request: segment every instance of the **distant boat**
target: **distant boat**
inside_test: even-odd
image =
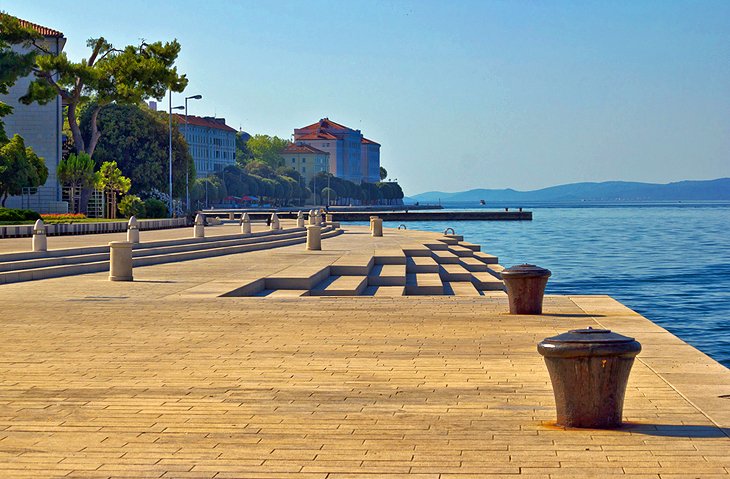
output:
[[[480,205],[486,205],[485,200],[481,199],[483,200],[480,200]]]

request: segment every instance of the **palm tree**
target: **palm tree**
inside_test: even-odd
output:
[[[73,213],[75,213],[82,209],[82,205],[77,209],[75,201],[77,190],[82,191],[93,187],[96,182],[96,176],[94,170],[95,164],[89,154],[82,152],[78,154],[72,154],[67,158],[60,161],[57,168],[57,174],[59,181],[62,185],[70,188],[70,206]]]

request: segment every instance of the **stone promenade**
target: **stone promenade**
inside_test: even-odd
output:
[[[653,323],[606,296],[547,296],[544,316],[508,316],[506,295],[488,290],[477,296],[219,297],[246,281],[271,275],[295,264],[332,264],[345,255],[395,248],[402,244],[433,241],[439,234],[387,230],[383,238],[371,238],[364,227],[347,227],[345,234],[323,241],[323,252],[306,252],[303,245],[137,268],[134,283],[111,282],[101,273],[0,285],[0,478],[300,478],[335,479],[418,478],[422,479],[473,478],[730,478],[730,371]],[[565,430],[554,425],[555,410],[548,374],[535,344],[546,336],[585,326],[605,327],[638,339],[644,348],[633,368],[624,410],[627,425],[617,430]],[[101,244],[101,237],[69,237],[75,243]]]

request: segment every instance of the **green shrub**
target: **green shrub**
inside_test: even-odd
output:
[[[168,206],[162,201],[158,199],[154,198],[150,198],[144,201],[145,213],[145,218],[164,218],[168,217]]]
[[[118,208],[121,214],[126,217],[136,216],[137,217],[143,217],[145,214],[145,205],[143,201],[137,196],[133,195],[127,195],[123,197],[118,206]]]
[[[41,218],[40,214],[32,210],[4,208],[0,207],[0,221],[6,222],[19,221],[17,222],[26,221],[34,221]]]

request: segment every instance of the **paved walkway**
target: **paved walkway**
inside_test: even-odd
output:
[[[149,478],[431,478],[564,477],[701,478],[730,477],[730,398],[730,371],[626,307],[605,296],[547,297],[544,317],[508,316],[505,295],[479,297],[233,298],[188,294],[212,282],[239,282],[283,269],[294,261],[336,259],[347,252],[369,250],[436,237],[429,233],[387,231],[384,238],[371,239],[362,228],[352,228],[347,234],[323,241],[324,252],[304,252],[303,245],[136,269],[134,283],[108,282],[104,273],[0,286],[2,346],[0,350],[0,477]],[[636,337],[645,346],[632,372],[625,404],[626,427],[616,431],[564,430],[553,425],[555,412],[548,374],[534,346],[542,338],[571,328],[605,326]]]

